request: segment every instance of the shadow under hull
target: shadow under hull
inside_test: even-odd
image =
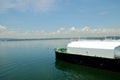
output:
[[[70,79],[75,80],[120,80],[120,76],[119,78],[120,74],[118,73],[109,71],[103,70],[98,69],[85,66],[81,65],[72,64],[61,60],[56,59],[55,65],[56,69],[60,70],[61,73],[65,75],[65,78],[67,80],[72,80]],[[62,79],[63,80],[64,80],[64,78]]]
[[[104,58],[98,57],[86,56],[82,55],[70,54],[58,51],[55,51],[55,53],[56,59],[57,59],[68,62],[75,64],[77,64],[87,66],[94,67],[95,68],[107,70],[116,72],[120,72],[120,60],[118,59],[114,59]]]

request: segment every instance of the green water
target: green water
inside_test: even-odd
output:
[[[107,71],[99,70],[92,68],[81,66],[64,62],[63,61],[55,60],[54,48],[59,48],[64,47],[71,41],[69,40],[41,40],[37,41],[1,41],[0,44],[0,80],[120,80],[120,74],[118,73],[111,72]]]

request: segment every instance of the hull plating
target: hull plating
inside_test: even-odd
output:
[[[105,58],[97,57],[89,56],[79,55],[66,53],[58,51],[55,51],[56,60],[57,59],[62,60],[68,62],[81,65],[89,66],[101,69],[110,70],[111,71],[120,72],[120,60],[118,59],[113,59]]]

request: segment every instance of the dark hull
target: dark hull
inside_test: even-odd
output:
[[[55,51],[56,60],[57,59],[61,60],[75,64],[77,64],[87,66],[95,67],[95,68],[108,70],[116,72],[120,72],[120,60],[118,59],[111,59],[98,57],[94,57],[81,55],[70,54],[61,52],[59,51]]]

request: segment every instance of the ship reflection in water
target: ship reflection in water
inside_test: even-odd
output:
[[[69,63],[56,59],[55,66],[56,68],[64,74],[66,80],[114,80],[112,79],[116,80],[120,80],[120,74],[118,73],[110,72],[108,71],[95,69],[90,67],[82,66],[74,64]]]

